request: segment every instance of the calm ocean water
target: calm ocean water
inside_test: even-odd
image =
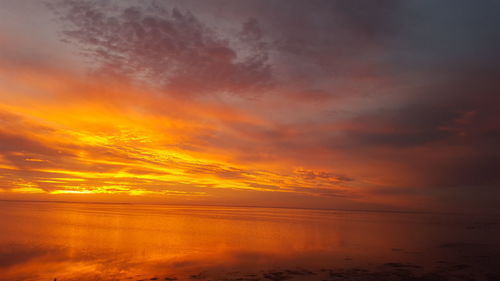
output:
[[[500,229],[497,218],[457,215],[348,211],[263,208],[168,206],[158,205],[61,203],[0,201],[0,280],[96,280],[123,279],[134,280],[155,276],[174,276],[179,277],[208,272],[260,271],[276,268],[302,268],[315,269],[335,267],[367,266],[390,262],[409,263],[427,266],[449,261],[468,264],[473,267],[493,267],[498,261]]]

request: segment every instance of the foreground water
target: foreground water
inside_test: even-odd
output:
[[[367,280],[377,274],[392,268],[403,274],[405,270],[434,272],[435,276],[460,280],[500,280],[497,268],[500,263],[500,226],[494,217],[434,214],[259,208],[170,206],[152,205],[19,202],[0,201],[0,280],[132,280],[213,279],[262,280],[305,279],[310,280],[349,280],[342,277]]]

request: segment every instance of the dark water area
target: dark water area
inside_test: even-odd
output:
[[[450,214],[376,212],[233,207],[178,206],[126,204],[93,204],[1,201],[0,209],[0,280],[105,280],[236,280],[243,281],[274,280],[500,280],[500,219],[496,217]]]

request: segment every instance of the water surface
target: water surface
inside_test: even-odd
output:
[[[498,260],[500,228],[496,218],[458,215],[294,209],[227,207],[208,207],[120,204],[97,204],[0,201],[0,280],[98,280],[123,279],[132,280],[169,277],[202,279],[201,273],[213,272],[229,275],[239,272],[260,272],[281,268],[297,268],[315,270],[329,268],[371,266],[387,263],[403,263],[434,267],[444,263],[466,264],[475,270],[493,271]]]

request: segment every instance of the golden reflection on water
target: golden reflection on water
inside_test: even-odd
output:
[[[469,237],[462,224],[427,215],[283,209],[266,208],[196,207],[140,205],[15,202],[0,202],[0,264],[1,280],[51,280],[56,277],[60,280],[102,278],[126,278],[158,274],[177,276],[208,269],[227,270],[281,266],[316,267],[353,263],[371,262],[403,258],[408,260],[421,258],[437,245],[450,241],[449,233],[462,242],[477,237]],[[490,237],[483,237],[479,239],[495,239]]]

